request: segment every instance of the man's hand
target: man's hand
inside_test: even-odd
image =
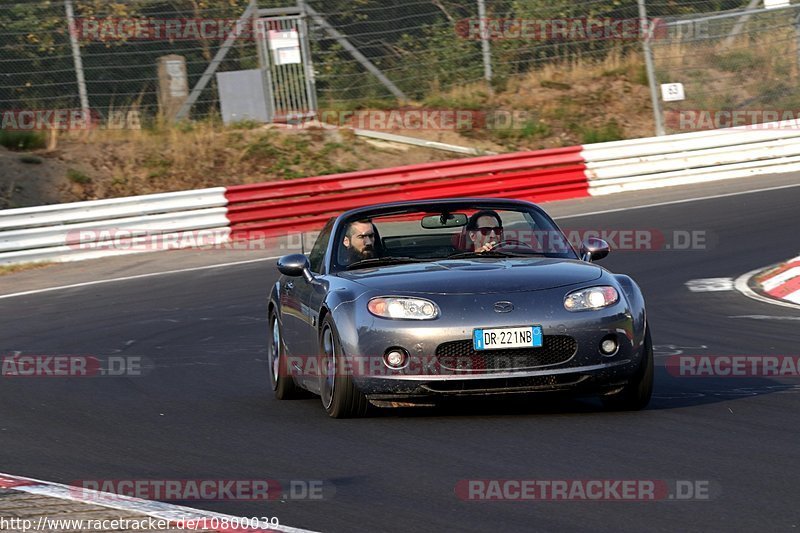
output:
[[[478,249],[477,248],[476,253],[480,253],[487,252],[492,250],[496,247],[498,243],[494,241],[490,241]]]

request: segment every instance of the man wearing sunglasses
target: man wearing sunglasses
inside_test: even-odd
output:
[[[467,235],[472,244],[472,249],[476,252],[480,253],[492,250],[497,244],[503,241],[503,234],[502,221],[499,215],[495,211],[489,210],[482,210],[473,214],[469,219],[466,226]]]

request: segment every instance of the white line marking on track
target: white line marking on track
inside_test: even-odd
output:
[[[733,316],[729,316],[728,318],[740,318],[760,320],[781,320],[800,321],[800,316],[783,316],[761,315],[737,315]]]
[[[699,350],[708,350],[708,345],[690,346],[681,346],[669,344],[669,345],[653,345],[654,353],[654,357],[667,357],[677,355],[682,355],[687,350],[691,352],[695,352]]]
[[[702,197],[677,200],[648,204],[610,209],[591,212],[553,217],[556,220],[611,213],[626,211],[630,210],[664,206],[728,197],[765,192],[800,187],[800,183],[781,186],[729,193],[708,196]]]
[[[733,278],[706,278],[704,279],[696,279],[685,282],[685,284],[691,292],[707,292],[730,291],[734,289]]]
[[[267,261],[277,259],[282,256],[273,256],[270,257],[248,260],[195,267],[150,273],[93,281],[26,291],[15,293],[0,295],[0,299],[36,294],[66,289],[83,287],[115,282],[146,278],[171,274],[214,269]]]

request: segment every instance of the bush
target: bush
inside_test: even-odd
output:
[[[622,127],[613,119],[612,119],[599,128],[581,128],[582,139],[583,144],[588,144],[620,140],[624,138],[624,133]]]
[[[90,182],[91,178],[85,174],[77,170],[73,169],[67,169],[67,177],[71,182],[81,184],[85,184]]]
[[[43,132],[35,131],[14,131],[0,130],[0,145],[10,150],[24,151],[45,148],[46,146],[46,137]]]

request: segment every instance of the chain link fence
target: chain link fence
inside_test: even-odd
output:
[[[758,6],[747,16],[737,12],[723,12],[705,15],[691,14],[665,19],[666,31],[652,42],[657,83],[680,83],[684,85],[685,100],[664,103],[664,123],[666,132],[671,133],[774,122],[779,120],[798,118],[800,111],[800,91],[798,84],[800,57],[800,5],[769,9]]]
[[[447,92],[460,88],[475,92],[502,91],[510,82],[536,69],[565,67],[580,62],[599,62],[610,56],[633,57],[644,63],[639,8],[635,0],[498,0],[484,3],[479,0],[410,0],[404,3],[387,0],[312,0],[305,3],[316,16],[307,16],[317,95],[320,108],[349,108],[372,105],[397,105],[399,99],[436,106]],[[134,110],[146,122],[159,114],[159,81],[157,65],[160,56],[175,54],[185,57],[189,89],[193,88],[224,45],[225,38],[251,3],[247,0],[136,0],[109,2],[101,0],[13,1],[0,4],[0,109],[81,109],[75,53],[78,44],[89,108],[105,117]],[[699,126],[680,122],[680,113],[689,110],[791,109],[800,99],[797,90],[798,62],[798,9],[762,10],[743,18],[743,2],[722,0],[647,0],[646,9],[654,31],[651,41],[657,83],[683,83],[687,100],[663,105],[668,132]],[[255,33],[245,33],[235,40],[214,72],[259,68]],[[191,107],[191,118],[219,116],[219,97],[213,76]],[[257,9],[287,8],[295,3],[281,0],[259,0]],[[213,32],[189,32],[190,22],[216,21]],[[138,22],[150,21],[147,36],[127,31]],[[69,6],[75,11],[72,32],[67,15]],[[179,30],[166,31],[171,20]]]

